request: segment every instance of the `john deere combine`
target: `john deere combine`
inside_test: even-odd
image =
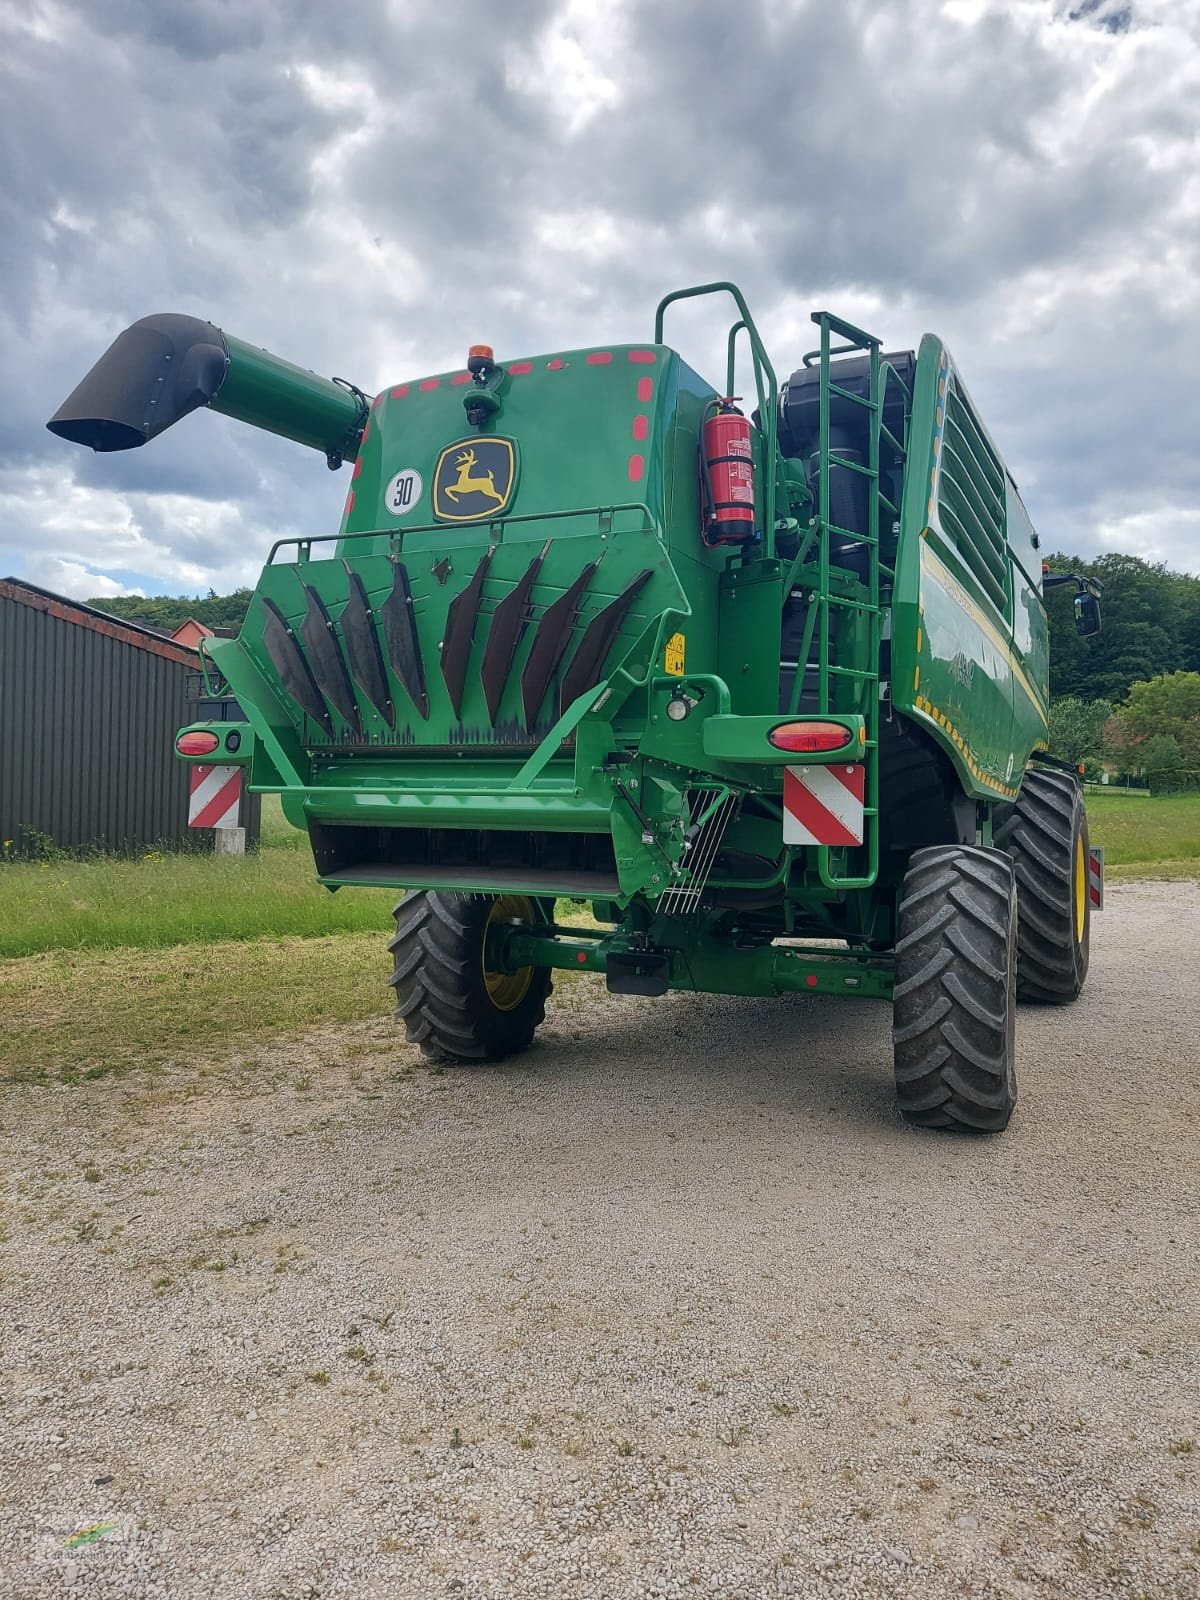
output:
[[[354,464],[340,532],[278,542],[271,550],[239,639],[208,644],[213,687],[236,696],[245,721],[195,725],[179,737],[189,759],[245,766],[252,790],[280,793],[286,816],[308,832],[322,883],[403,887],[392,941],[397,1014],[426,1053],[471,1063],[527,1048],[543,1015],[553,969],[602,972],[615,993],[842,994],[893,999],[897,1098],[910,1123],[977,1131],[1003,1129],[1014,1106],[1014,1000],[1073,1001],[1088,967],[1087,829],[1077,778],[1046,759],[1047,633],[1037,535],[943,343],[927,335],[916,352],[884,354],[877,339],[822,311],[816,345],[781,388],[740,291],[715,283],[665,297],[650,341],[502,360],[476,345],[463,370],[405,381],[375,395],[304,372],[190,317],[151,316],[123,333],[48,425],[57,434],[103,451],[137,446],[204,404]],[[737,304],[719,392],[664,342],[664,317],[675,300],[720,291]],[[735,360],[745,340],[757,395],[751,418],[733,400]],[[1077,626],[1099,627],[1097,592],[1077,583]],[[598,928],[558,921],[563,899],[590,901]]]

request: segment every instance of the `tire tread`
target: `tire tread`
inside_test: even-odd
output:
[[[491,896],[432,890],[410,892],[394,909],[396,931],[388,946],[395,960],[389,983],[395,991],[394,1017],[404,1024],[408,1041],[418,1045],[428,1059],[462,1063],[498,1060],[527,1048],[544,1016],[552,981],[549,969],[536,969],[530,991],[512,1011],[499,1012],[487,998],[480,960]]]
[[[1002,852],[963,846],[940,846],[912,852],[899,908],[893,1033],[896,1092],[901,1113],[910,1124],[976,1133],[997,1132],[1007,1126],[1015,1101],[1013,1022],[1016,950],[1016,891],[1013,865]]]

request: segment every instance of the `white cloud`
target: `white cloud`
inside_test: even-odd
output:
[[[514,47],[511,52],[506,75],[508,83],[520,92],[546,100],[569,139],[582,134],[601,114],[614,112],[622,101],[621,64],[626,45],[624,8],[619,0],[566,0],[561,9],[545,26],[527,53]]]
[[[24,575],[32,582],[70,598],[85,600],[143,593],[140,588],[128,588],[116,580],[76,562],[57,557],[39,555],[32,558]]]
[[[815,342],[808,312],[824,305],[904,349],[928,329],[945,336],[1050,545],[1094,553],[1114,545],[1200,569],[1193,508],[1200,500],[1191,350],[1200,349],[1200,0],[1143,0],[1081,8],[1080,0],[847,0],[842,6],[770,0],[723,8],[680,1],[519,0],[473,11],[466,43],[459,9],[431,0],[362,9],[347,30],[300,0],[148,7],[130,0],[95,6],[46,1],[1,13],[0,114],[12,175],[0,195],[0,228],[8,253],[0,316],[0,363],[13,375],[0,421],[0,565],[60,561],[70,580],[206,590],[252,580],[273,538],[334,528],[346,483],[280,441],[203,416],[129,456],[87,458],[43,432],[44,421],[121,327],[152,310],[191,311],[299,363],[373,388],[456,364],[472,339],[523,354],[606,339],[647,337],[658,296],[679,284],[731,276],[743,285],[783,378]],[[670,332],[693,365],[723,383],[724,309],[673,311]]]

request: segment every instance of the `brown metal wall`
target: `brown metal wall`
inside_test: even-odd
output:
[[[19,840],[21,824],[29,825],[64,847],[94,846],[117,850],[188,840],[186,766],[173,756],[174,735],[190,717],[184,695],[189,668],[145,649],[0,595],[0,840]]]

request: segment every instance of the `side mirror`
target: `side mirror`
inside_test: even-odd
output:
[[[1081,636],[1094,636],[1102,630],[1100,601],[1095,595],[1085,591],[1076,595],[1074,602],[1076,632]]]

